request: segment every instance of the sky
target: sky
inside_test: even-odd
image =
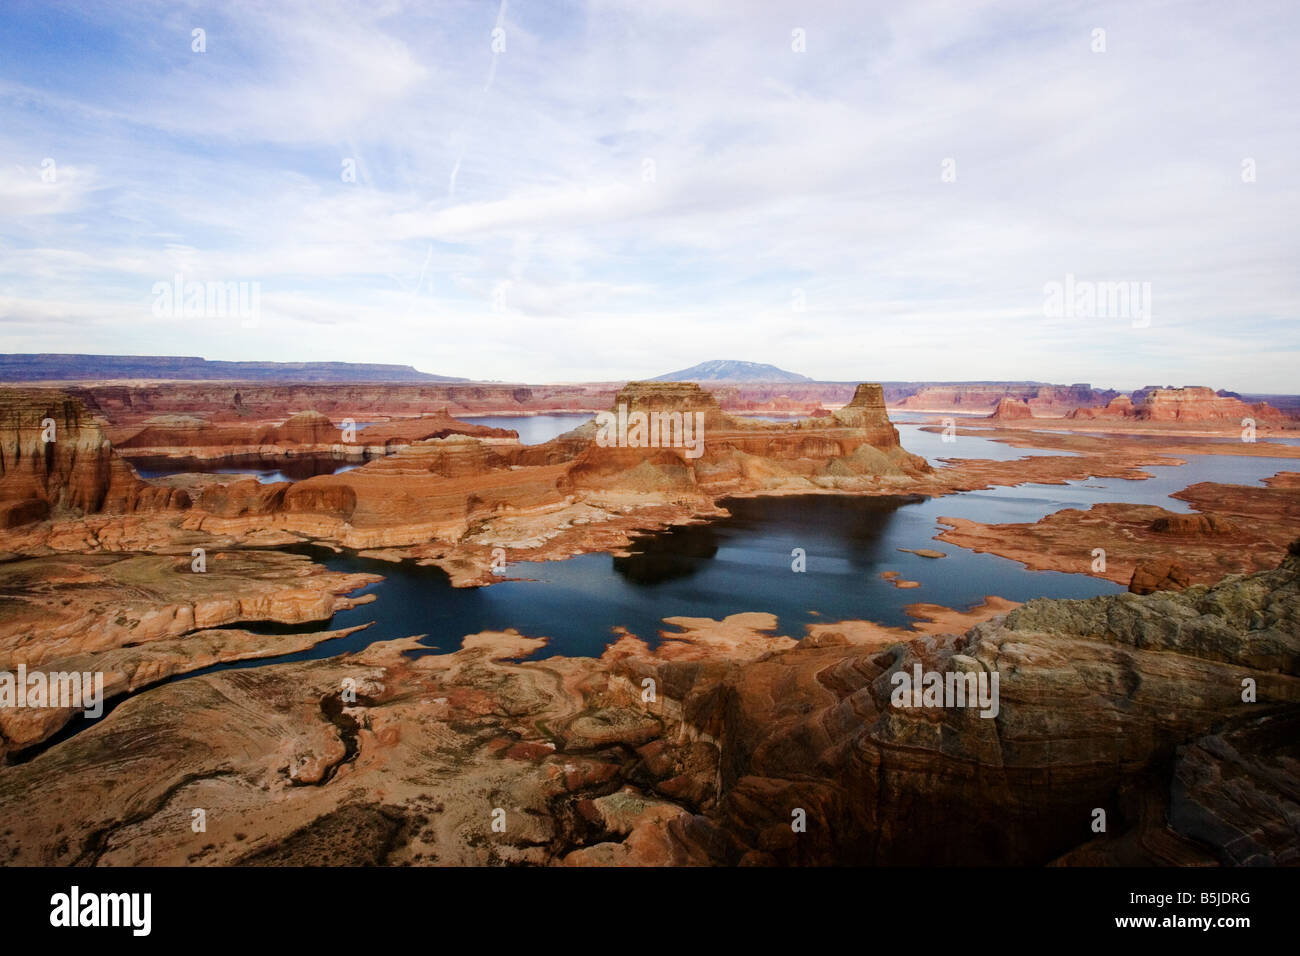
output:
[[[56,3],[7,0],[0,6],[0,351],[186,355],[225,360],[384,362],[487,381],[600,381],[647,377],[715,358],[765,362],[823,380],[1033,380],[1115,387],[1198,384],[1249,392],[1300,392],[1300,6],[1286,2],[766,2],[490,0],[486,2]],[[1103,283],[1124,283],[1130,299],[1109,311],[1086,298]],[[244,290],[244,313],[207,297],[213,290]]]

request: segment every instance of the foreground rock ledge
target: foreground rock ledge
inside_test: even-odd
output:
[[[856,622],[821,625],[802,643],[777,634],[770,614],[738,615],[721,622],[679,618],[656,650],[626,633],[599,659],[520,660],[544,642],[512,632],[471,635],[456,654],[411,658],[412,640],[377,644],[352,657],[206,675],[161,686],[128,699],[102,722],[21,765],[0,769],[0,846],[16,864],[798,864],[1297,863],[1300,789],[1295,773],[1300,703],[1300,546],[1275,569],[1174,593],[1035,601],[958,634],[925,634],[907,641]],[[1000,713],[988,720],[971,710],[894,708],[890,675],[919,663],[926,670],[998,673]],[[1108,831],[1099,837],[1090,828],[1097,808],[1107,811]],[[190,830],[195,807],[207,810],[207,833]],[[340,697],[345,677],[358,689],[355,703]],[[1246,678],[1255,683],[1256,702],[1242,701]],[[799,809],[807,816],[806,833],[790,828]]]

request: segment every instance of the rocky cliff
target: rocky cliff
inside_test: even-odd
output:
[[[859,384],[849,403],[831,415],[785,423],[740,420],[723,413],[713,395],[692,383],[654,383],[631,383],[620,390],[609,413],[617,425],[619,414],[674,415],[695,421],[694,448],[660,440],[637,448],[636,441],[614,444],[602,439],[596,422],[570,434],[589,441],[569,471],[569,489],[611,489],[619,487],[710,497],[802,483],[807,487],[828,487],[862,479],[914,477],[931,471],[925,460],[904,451],[886,411],[880,384]]]
[[[1039,600],[960,635],[918,639],[883,650],[853,645],[851,631],[828,627],[820,638],[725,671],[628,658],[625,669],[633,683],[649,673],[680,696],[683,737],[717,746],[716,803],[673,831],[693,852],[730,863],[1041,864],[1084,847],[1090,859],[1149,863],[1300,863],[1300,785],[1291,769],[1300,749],[1293,735],[1279,748],[1279,736],[1300,717],[1300,545],[1298,541],[1278,569],[1174,594],[1125,595],[1080,601]],[[999,711],[993,719],[953,706],[899,708],[891,698],[896,673],[910,673],[918,663],[926,672],[999,674]],[[807,811],[807,832],[791,832],[795,809]],[[1103,837],[1091,829],[1099,808],[1109,820]]]
[[[150,486],[139,479],[130,467],[115,453],[98,424],[78,399],[54,389],[0,389],[0,527],[10,527],[42,519],[56,513],[126,512],[184,507],[190,503],[184,492]]]
[[[1264,403],[1249,405],[1237,398],[1221,397],[1208,387],[1154,389],[1146,393],[1134,408],[1134,416],[1141,421],[1186,423],[1219,422],[1239,423],[1245,418],[1275,423],[1287,420],[1287,416]]]
[[[1045,417],[1060,417],[1079,407],[1102,406],[1117,394],[1114,390],[1097,390],[1086,384],[1062,386],[1033,383],[970,383],[931,385],[924,386],[897,400],[897,407],[922,411],[943,412],[992,413],[1002,399],[1008,398],[1025,402],[1037,415]]]

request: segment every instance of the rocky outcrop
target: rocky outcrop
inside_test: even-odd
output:
[[[1232,536],[1239,533],[1238,526],[1225,518],[1213,515],[1201,514],[1174,514],[1161,516],[1152,521],[1151,530],[1158,533],[1182,536]]]
[[[1082,406],[1073,409],[1065,416],[1070,419],[1083,419],[1087,420],[1100,419],[1132,419],[1134,415],[1133,403],[1127,395],[1121,395],[1114,398],[1103,408]]]
[[[1151,594],[1158,591],[1182,591],[1190,585],[1191,579],[1185,567],[1179,562],[1167,558],[1141,562],[1135,569],[1128,587],[1130,592],[1142,595]]]
[[[1239,423],[1245,418],[1276,423],[1288,420],[1284,414],[1264,403],[1249,405],[1236,398],[1221,397],[1208,387],[1155,388],[1146,393],[1139,404],[1135,405],[1135,417],[1141,421],[1184,423],[1201,423],[1220,422]]]
[[[887,415],[882,385],[864,383],[858,385],[851,401],[832,415],[835,421],[841,425],[865,432],[868,443],[879,448],[899,447],[898,434]]]
[[[1300,708],[1300,559],[1292,555],[1275,571],[1173,594],[1097,598],[1086,601],[1036,601],[958,637],[920,639],[882,651],[800,647],[751,664],[716,682],[697,677],[682,703],[685,725],[720,747],[720,792],[717,809],[683,827],[682,837],[729,862],[810,863],[1043,863],[1090,839],[1095,808],[1108,811],[1110,841],[1139,825],[1116,797],[1130,788],[1149,788],[1171,801],[1170,761],[1180,746]],[[891,698],[895,673],[910,673],[917,663],[926,671],[1000,675],[997,717],[983,719],[972,709],[898,707]],[[1295,819],[1300,793],[1281,791],[1262,765],[1255,784],[1275,794],[1250,824],[1254,854],[1281,861],[1296,855]],[[1231,831],[1198,824],[1178,833],[1182,861],[1198,860],[1206,834],[1222,862],[1238,862]],[[807,833],[791,833],[791,815],[800,808],[808,815]],[[1257,702],[1242,700],[1245,675],[1257,682]],[[1235,819],[1245,821],[1245,798],[1220,787],[1238,806]],[[1202,800],[1223,807],[1212,786],[1201,787]],[[951,808],[962,807],[958,824]]]
[[[379,643],[353,656],[213,674],[167,684],[129,698],[101,723],[21,764],[0,769],[0,819],[14,864],[304,863],[657,865],[1226,864],[1296,862],[1300,792],[1294,773],[1300,705],[1300,547],[1274,570],[1175,593],[1032,602],[959,633],[898,634],[858,622],[821,623],[798,643],[778,633],[771,615],[673,619],[656,649],[626,633],[599,658],[525,659],[545,642],[509,631],[470,635],[454,654],[410,656],[414,641]],[[998,679],[995,714],[951,701],[931,706],[897,696],[898,675],[926,672]],[[209,832],[194,835],[184,823],[195,804],[208,808]],[[1100,810],[1106,815],[1105,835],[1093,832]]]
[[[0,389],[0,526],[12,527],[63,513],[125,513],[187,507],[190,501],[184,491],[149,486],[116,454],[100,427],[79,400],[55,389]]]
[[[383,459],[351,471],[287,484],[257,486],[240,481],[207,488],[185,523],[188,528],[219,534],[272,530],[328,538],[356,548],[419,546],[435,541],[466,548],[470,537],[500,543],[495,532],[531,514],[551,514],[554,527],[529,530],[528,542],[573,528],[569,519],[591,520],[582,508],[623,514],[671,507],[679,520],[715,512],[715,501],[724,495],[759,491],[860,490],[903,488],[932,471],[926,461],[903,450],[885,412],[880,386],[860,386],[852,402],[834,415],[785,423],[746,421],[725,415],[712,394],[688,383],[632,383],[620,390],[610,413],[540,446],[485,442],[458,435],[412,443]]]
[[[221,662],[290,653],[340,635],[327,629],[333,613],[370,599],[349,600],[345,593],[378,580],[374,575],[333,573],[305,558],[269,551],[224,552],[215,549],[205,553],[200,572],[189,551],[175,555],[75,555],[12,561],[0,565],[0,592],[6,595],[0,622],[0,673],[14,674],[21,665],[29,671],[103,673],[105,701],[146,685]],[[77,706],[0,707],[0,757],[42,743],[77,714]],[[290,626],[285,633],[264,633],[268,623]],[[294,627],[314,622],[318,628]],[[231,627],[242,623],[254,631]]]
[[[999,402],[992,414],[987,417],[993,421],[1030,419],[1034,417],[1033,411],[1029,404],[1022,400],[1008,397],[1004,397]]]
[[[877,479],[910,479],[931,472],[926,461],[903,450],[885,409],[882,387],[877,384],[859,384],[850,402],[829,416],[780,423],[739,420],[723,413],[712,395],[694,383],[631,383],[618,393],[608,423],[618,429],[643,414],[651,425],[648,442],[628,427],[624,441],[616,433],[604,434],[596,421],[568,435],[588,443],[569,470],[566,490],[627,490],[709,500],[728,493],[742,493],[759,489],[866,486]],[[667,415],[691,425],[684,441],[665,440],[662,430],[654,432],[654,422],[668,422]]]

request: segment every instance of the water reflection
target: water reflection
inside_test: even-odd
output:
[[[326,453],[288,456],[236,456],[218,460],[194,458],[178,458],[162,456],[146,456],[129,459],[142,479],[151,479],[184,473],[246,475],[264,483],[302,480],[316,476],[342,473],[360,467],[366,462],[334,457]]]

